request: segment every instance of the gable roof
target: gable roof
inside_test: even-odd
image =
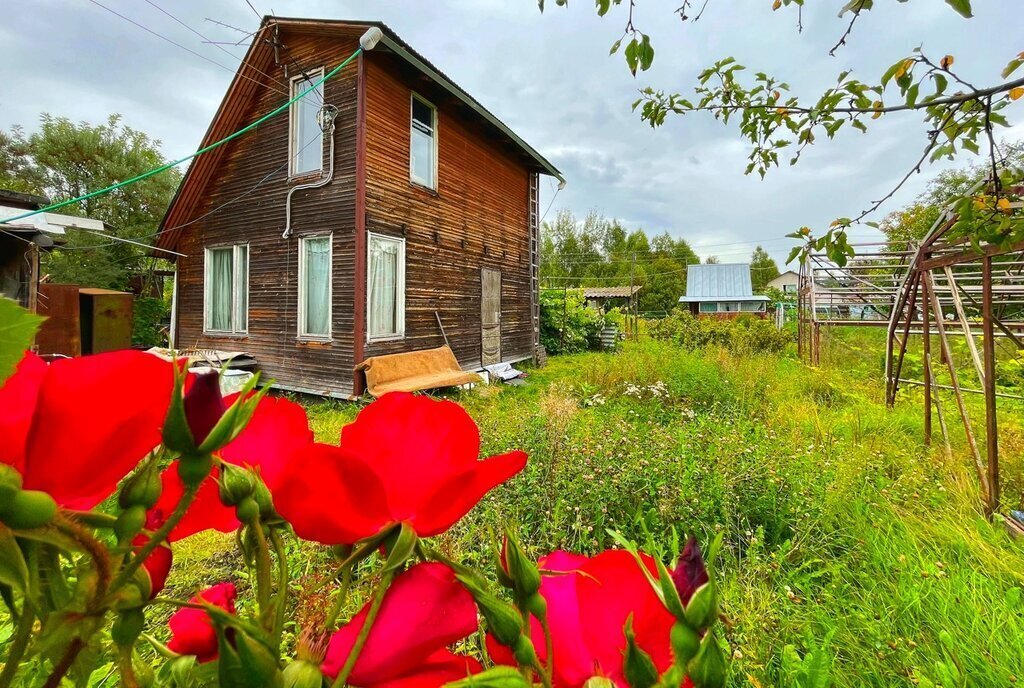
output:
[[[768,300],[767,297],[753,295],[749,263],[735,263],[731,264],[690,264],[687,269],[687,286],[686,295],[680,298],[680,302],[692,302],[721,300],[748,301]]]
[[[501,136],[513,143],[533,164],[536,170],[565,181],[559,170],[479,102],[411,47],[383,22],[298,18],[284,18],[265,16],[248,49],[202,141],[202,148],[249,124],[243,120],[248,102],[262,85],[258,75],[272,67],[275,49],[267,34],[279,28],[292,31],[337,34],[359,34],[372,27],[378,27],[384,34],[373,52],[389,52],[420,72],[467,106]],[[169,248],[176,244],[183,224],[191,219],[192,209],[210,180],[227,147],[222,145],[196,158],[187,169],[162,221],[156,243],[156,247]]]

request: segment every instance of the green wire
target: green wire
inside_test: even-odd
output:
[[[246,133],[269,119],[286,110],[294,103],[316,89],[346,66],[362,52],[362,48],[357,48],[350,56],[308,89],[257,120],[218,141],[204,147],[187,156],[160,166],[128,179],[78,197],[52,204],[39,209],[1,220],[0,225],[26,218],[105,194],[128,185],[135,183],[179,165],[216,148]]]

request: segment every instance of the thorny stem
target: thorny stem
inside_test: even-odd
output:
[[[80,638],[75,638],[69,644],[60,660],[51,673],[42,688],[58,688],[63,679],[82,650],[85,646],[85,642]]]
[[[381,580],[376,589],[366,616],[345,663],[332,684],[330,688],[342,688],[350,675],[367,640],[386,593],[395,575],[395,570],[389,570],[383,574]]]
[[[289,573],[287,559],[283,541],[277,529],[272,528],[270,533],[272,544],[278,560],[278,593],[281,597],[276,609],[276,615],[274,627],[274,642],[279,645],[283,631],[285,606],[289,581]]]
[[[325,622],[325,629],[329,631],[333,630],[335,623],[347,596],[348,590],[351,584],[352,570],[357,563],[366,557],[379,546],[381,542],[391,530],[386,529],[363,544],[352,552],[339,564],[339,568],[342,572],[342,585],[330,610]]]
[[[116,591],[130,579],[145,560],[162,542],[166,540],[172,530],[184,516],[195,497],[202,482],[201,480],[198,484],[185,487],[181,499],[174,510],[160,528],[153,532],[152,536],[137,552],[133,559],[123,567],[111,586],[111,591]]]
[[[552,684],[554,658],[553,647],[553,638],[548,621],[547,614],[539,620],[545,637],[546,659],[546,664],[544,671],[545,685],[549,688]]]
[[[352,582],[353,567],[345,567],[342,573],[342,581],[334,602],[325,621],[325,630],[329,632],[333,630],[342,607],[345,601]]]
[[[256,519],[249,527],[254,530],[258,544],[258,550],[255,557],[256,577],[256,589],[258,605],[262,616],[271,601],[271,563],[267,539],[260,521]]]
[[[111,578],[110,561],[105,548],[97,539],[76,521],[65,514],[58,512],[54,522],[56,529],[79,544],[92,560],[97,576],[97,583],[88,611],[95,612],[101,608],[103,598],[109,589]]]
[[[140,685],[134,671],[132,660],[132,646],[118,648],[117,664],[123,686],[126,688],[139,688]]]
[[[35,619],[35,615],[30,602],[26,597],[23,603],[21,612],[2,671],[0,671],[0,688],[7,688],[11,683],[18,669],[23,655],[30,641]]]

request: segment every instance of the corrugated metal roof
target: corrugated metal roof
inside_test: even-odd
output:
[[[584,298],[623,298],[628,297],[640,291],[641,285],[635,285],[632,287],[627,286],[615,287],[584,287],[583,292]]]
[[[689,265],[687,271],[687,282],[686,297],[693,298],[725,298],[748,297],[753,296],[749,263],[735,263],[733,264],[699,264]]]

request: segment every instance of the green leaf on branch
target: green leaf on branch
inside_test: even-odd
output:
[[[946,0],[946,4],[948,5],[965,18],[972,18],[973,16],[970,0]]]
[[[33,313],[21,307],[12,300],[0,296],[0,385],[11,375],[24,355],[24,351],[30,348],[36,333],[44,318]]]

